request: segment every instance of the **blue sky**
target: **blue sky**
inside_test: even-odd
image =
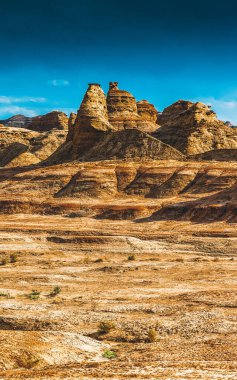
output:
[[[99,82],[106,92],[110,81],[118,81],[121,88],[132,92],[137,99],[148,99],[160,110],[179,99],[205,102],[212,105],[220,118],[237,124],[237,22],[237,2],[232,0],[221,1],[201,0],[197,2],[184,0],[142,0],[46,0],[9,0],[0,4],[1,17],[0,30],[0,45],[1,49],[0,70],[0,119],[19,113],[31,116],[48,112],[52,110],[63,110],[68,113],[77,110],[89,82]]]

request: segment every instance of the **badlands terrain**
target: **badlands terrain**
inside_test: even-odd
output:
[[[237,255],[237,130],[219,120],[211,108],[201,103],[178,101],[160,113],[146,100],[137,102],[130,92],[119,90],[117,82],[111,82],[107,98],[98,84],[90,84],[77,114],[72,114],[68,120],[64,113],[53,113],[39,117],[20,126],[1,125],[0,130],[0,311],[0,379],[67,379],[170,379],[224,380],[237,379]]]

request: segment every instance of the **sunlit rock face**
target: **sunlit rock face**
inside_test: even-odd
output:
[[[137,102],[137,108],[139,116],[145,121],[155,123],[157,123],[158,112],[154,106],[154,105],[150,103],[146,100],[142,100]]]
[[[157,117],[153,117],[156,112],[155,108],[146,101],[142,101],[138,104],[134,96],[130,93],[126,91],[118,89],[118,82],[110,82],[109,87],[107,98],[107,104],[109,121],[113,126],[116,130],[131,129],[135,128],[141,131],[148,132],[154,131],[159,127],[156,124]]]
[[[108,114],[105,94],[99,84],[91,83],[84,97],[78,112],[77,115],[74,126],[73,141],[73,156],[76,157],[92,147],[101,135],[104,132],[112,130],[112,126],[110,124],[108,120]]]
[[[57,149],[64,143],[66,137],[67,131],[54,129],[52,131],[40,132],[33,131],[23,128],[0,126],[0,167],[10,167],[23,166],[37,164],[46,159]]]
[[[210,107],[200,102],[194,103],[187,101],[179,100],[179,101],[166,108],[158,117],[158,122],[161,126],[154,136],[164,142],[174,147],[187,155],[191,155],[198,154],[212,150],[221,149],[232,149],[237,148],[237,132],[218,119],[214,111],[210,109]]]
[[[69,118],[68,121],[68,132],[66,141],[68,141],[72,140],[73,136],[75,123],[77,114],[75,113],[71,113]]]
[[[63,130],[67,130],[68,128],[68,118],[67,116],[64,112],[54,111],[47,114],[40,116],[34,117],[31,122],[28,126],[29,129],[36,131],[42,132],[49,131],[53,129]]]

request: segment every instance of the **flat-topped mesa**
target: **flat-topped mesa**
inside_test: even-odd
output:
[[[135,128],[145,132],[151,132],[157,129],[159,125],[156,125],[156,117],[150,115],[151,112],[145,111],[145,108],[151,108],[156,111],[154,107],[147,102],[144,107],[143,102],[138,105],[134,96],[130,93],[126,91],[118,89],[118,82],[109,82],[109,90],[107,96],[107,105],[108,111],[109,121],[117,131],[125,129],[131,129]]]
[[[90,83],[87,91],[83,99],[77,114],[73,129],[74,129],[72,140],[73,140],[73,157],[77,158],[76,157],[81,154],[85,151],[89,149],[97,140],[101,135],[102,131],[103,132],[109,131],[113,129],[108,120],[108,114],[105,94],[99,84],[95,83]]]

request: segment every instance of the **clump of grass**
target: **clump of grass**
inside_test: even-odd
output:
[[[28,296],[29,299],[34,300],[38,300],[40,297],[40,292],[39,292],[35,290],[33,290]]]
[[[6,257],[5,257],[0,261],[0,265],[4,266],[5,265],[9,262],[8,261]]]
[[[10,294],[8,293],[0,292],[0,297],[3,297],[10,298]]]
[[[100,322],[98,327],[99,327],[98,333],[99,332],[101,334],[106,334],[110,332],[111,330],[115,329],[115,324],[113,322],[109,321],[104,321]]]
[[[115,359],[117,356],[115,352],[110,350],[107,350],[103,353],[103,357],[109,359]]]
[[[54,297],[58,295],[61,291],[61,288],[59,286],[55,286],[52,291],[51,291],[49,295],[50,297]]]
[[[99,263],[103,262],[103,259],[101,258],[99,258],[95,260],[94,263]]]
[[[10,263],[16,263],[17,261],[17,255],[15,254],[11,254],[10,257],[10,261],[9,259]]]
[[[157,331],[155,329],[151,328],[148,330],[147,339],[149,343],[153,343],[157,341]]]
[[[128,256],[128,261],[134,261],[136,258],[134,254],[132,254]]]

